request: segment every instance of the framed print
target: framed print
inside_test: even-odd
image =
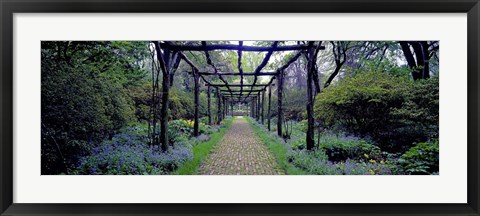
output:
[[[393,1],[287,1],[269,0],[253,2],[235,1],[222,2],[205,0],[193,1],[32,1],[1,1],[2,20],[1,97],[1,194],[0,211],[2,215],[193,215],[229,214],[242,215],[437,215],[479,215],[478,158],[478,35],[478,1],[425,0],[403,2]]]

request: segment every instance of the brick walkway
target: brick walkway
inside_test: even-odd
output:
[[[252,128],[246,120],[242,118],[236,118],[227,132],[217,145],[209,157],[201,166],[199,170],[199,174],[204,175],[272,175],[285,174],[278,166],[273,155],[256,135]]]

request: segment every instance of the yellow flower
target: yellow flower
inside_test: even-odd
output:
[[[374,171],[370,169],[369,171],[371,175],[375,175],[375,172]]]
[[[376,163],[376,161],[372,159],[370,159],[369,162],[372,163]]]
[[[385,163],[382,159],[380,163],[383,164]]]
[[[369,158],[368,154],[365,153],[364,156],[365,158]]]

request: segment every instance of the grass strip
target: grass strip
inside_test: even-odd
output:
[[[178,175],[196,175],[200,166],[202,162],[206,159],[213,148],[220,140],[228,130],[232,124],[234,118],[229,118],[224,124],[224,126],[219,129],[219,131],[214,133],[210,135],[210,139],[204,143],[200,143],[196,145],[192,148],[193,154],[193,159],[186,162],[177,169],[173,174]]]
[[[288,148],[285,144],[278,140],[276,136],[273,135],[263,127],[253,123],[252,119],[249,117],[245,117],[250,125],[251,125],[256,134],[260,139],[269,149],[273,153],[280,168],[284,170],[286,174],[291,175],[307,175],[307,172],[299,168],[288,162]]]

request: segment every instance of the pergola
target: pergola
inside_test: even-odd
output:
[[[194,78],[194,127],[193,136],[199,136],[199,106],[200,78],[204,82],[207,87],[207,95],[208,101],[207,106],[209,122],[211,124],[211,106],[210,101],[212,88],[216,89],[217,105],[217,120],[220,122],[228,113],[228,102],[233,114],[233,104],[241,102],[250,105],[250,116],[264,124],[265,116],[264,104],[266,91],[268,94],[267,123],[269,131],[271,127],[270,120],[272,86],[276,83],[277,87],[277,107],[278,111],[277,118],[277,134],[282,137],[283,102],[284,70],[300,58],[303,54],[307,59],[307,71],[308,75],[307,92],[307,102],[306,106],[307,110],[308,125],[307,136],[307,148],[313,145],[313,129],[314,125],[313,118],[313,87],[312,80],[314,75],[316,75],[314,64],[318,51],[324,49],[320,42],[309,41],[302,43],[299,42],[295,45],[280,45],[280,41],[275,41],[269,46],[247,46],[243,45],[243,41],[239,41],[238,45],[234,44],[209,44],[203,40],[200,45],[175,44],[167,41],[161,42],[154,41],[157,59],[160,64],[160,68],[163,74],[162,81],[162,106],[160,117],[160,138],[157,142],[161,143],[166,148],[166,142],[168,142],[168,113],[167,111],[169,90],[173,73],[179,65],[181,59],[190,66],[192,70],[191,72]],[[226,71],[220,71],[212,60],[209,52],[216,50],[230,50],[237,51],[238,57],[238,72]],[[244,72],[242,68],[242,52],[266,52],[264,59],[256,68],[253,72]],[[263,71],[274,52],[281,52],[284,51],[296,51],[295,55],[289,59],[286,63],[272,72]],[[203,52],[208,65],[213,68],[213,72],[200,71],[198,67],[182,52],[187,51],[196,51]],[[235,84],[229,83],[223,78],[229,76],[236,76],[240,77],[240,84]],[[270,80],[265,84],[258,83],[258,78],[262,76],[271,76]],[[213,77],[217,77],[223,82],[220,84],[212,83],[205,77]],[[244,83],[244,76],[249,76],[253,77],[253,83]]]

